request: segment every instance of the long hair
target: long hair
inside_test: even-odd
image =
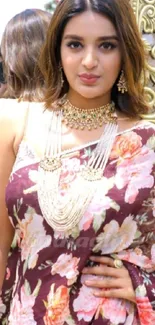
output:
[[[120,43],[123,61],[122,66],[128,86],[128,92],[124,94],[118,93],[117,84],[120,76],[119,75],[112,89],[112,99],[115,103],[117,108],[128,115],[137,116],[141,113],[146,113],[148,109],[144,97],[144,88],[142,82],[145,78],[145,53],[143,44],[134,13],[128,0],[67,0],[62,0],[58,5],[52,18],[48,31],[47,39],[42,51],[39,62],[39,64],[41,71],[44,76],[46,84],[45,103],[45,107],[50,107],[53,102],[61,97],[64,93],[68,91],[69,86],[64,74],[64,84],[62,89],[61,86],[61,82],[58,69],[61,61],[60,54],[60,50],[63,32],[65,27],[70,19],[88,10],[95,12],[108,17],[115,27],[117,32]]]
[[[51,18],[51,14],[46,11],[41,10],[37,9],[28,9],[21,12],[15,16],[8,22],[2,35],[1,48],[2,57],[5,76],[5,80],[7,84],[7,97],[17,98],[19,99],[31,101],[37,101],[41,98],[42,94],[42,90],[44,86],[44,81],[40,72],[37,68],[37,63],[41,48],[45,40],[47,31]]]

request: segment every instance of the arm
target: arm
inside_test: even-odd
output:
[[[0,291],[1,289],[4,277],[7,260],[7,258],[11,243],[13,238],[14,232],[13,228],[9,220],[5,203],[5,191],[12,168],[15,160],[15,156],[13,146],[15,135],[13,123],[11,117],[7,116],[7,112],[5,112],[1,106],[0,109]]]
[[[140,321],[143,323],[144,322],[149,325],[154,324],[155,324],[155,272],[153,272],[149,273],[144,271],[140,268],[135,266],[135,267],[130,263],[126,262],[125,264],[128,269],[136,295],[136,302]]]

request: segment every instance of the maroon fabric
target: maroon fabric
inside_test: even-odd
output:
[[[10,178],[6,193],[6,200],[10,219],[15,229],[15,236],[9,254],[5,279],[0,300],[0,324],[21,325],[67,325],[84,325],[88,324],[99,325],[151,325],[155,324],[155,239],[155,209],[154,205],[155,199],[154,181],[155,165],[155,127],[147,122],[140,126],[118,135],[105,170],[103,180],[92,202],[83,217],[78,226],[69,233],[55,233],[43,218],[38,202],[37,191],[38,163],[33,155],[29,144],[22,144],[17,157],[17,162]],[[84,284],[86,277],[81,275],[83,267],[90,264],[89,255],[93,254],[110,256],[114,254],[124,261],[124,265],[128,268],[136,294],[137,306],[129,302],[119,299],[100,299],[93,296],[91,288],[87,288]],[[60,194],[65,195],[75,178],[82,165],[87,161],[95,146],[89,146],[63,158],[63,165],[60,183]],[[28,147],[24,154],[23,145]]]

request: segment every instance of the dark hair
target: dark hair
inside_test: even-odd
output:
[[[1,48],[0,51],[0,83],[6,84],[5,83],[5,81],[3,69],[2,57],[1,52]]]
[[[5,28],[4,32],[2,36],[1,46],[1,50],[3,61],[5,75],[5,79],[7,83],[7,96],[9,97],[18,98],[23,100],[36,101],[40,99],[42,90],[44,83],[42,76],[40,72],[36,67],[37,62],[40,51],[46,37],[47,29],[49,25],[51,17],[51,14],[46,11],[38,9],[28,9],[21,12],[12,18],[8,23]]]
[[[3,65],[1,60],[0,62],[0,83],[6,84],[5,83],[5,82],[3,70]]]
[[[144,81],[145,71],[145,53],[142,39],[138,29],[134,13],[128,0],[62,0],[58,5],[52,18],[48,31],[47,39],[41,55],[39,63],[41,71],[44,76],[46,84],[45,103],[45,107],[50,107],[52,103],[63,95],[67,91],[69,86],[64,75],[64,84],[62,89],[61,84],[60,75],[58,69],[61,60],[60,55],[60,50],[63,33],[66,25],[70,19],[88,10],[107,16],[116,28],[120,42],[123,60],[122,65],[128,85],[128,93],[122,94],[118,92],[117,86],[118,78],[112,90],[112,99],[115,103],[117,108],[129,115],[137,116],[141,113],[146,113],[148,109],[144,97],[144,88],[142,84],[142,78]]]

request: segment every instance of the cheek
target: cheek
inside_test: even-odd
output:
[[[69,67],[67,66],[73,65],[75,60],[75,59],[71,53],[69,53],[67,48],[63,48],[61,51],[61,59],[62,65],[64,69],[67,68]]]
[[[62,62],[63,62],[64,69],[66,67],[77,65],[76,64],[75,58],[74,60],[70,55],[69,55],[67,56],[66,56]]]
[[[122,62],[120,56],[114,56],[112,60],[106,59],[108,60],[104,61],[104,65],[103,69],[104,79],[106,79],[108,84],[114,83],[118,77],[119,74],[121,69]]]
[[[108,53],[103,56],[103,64],[107,65],[109,68],[109,66],[114,67],[119,67],[121,65],[122,61],[122,55],[119,49],[117,49],[113,50],[114,51]]]
[[[71,69],[72,71],[76,70],[76,69],[78,65],[77,59],[73,58],[71,55],[67,55],[63,58],[65,59],[62,59],[62,65],[65,71],[66,70],[68,72],[70,72]]]
[[[78,69],[78,65],[77,60],[70,55],[68,55],[64,56],[66,55],[62,56],[62,66],[65,74],[68,80],[72,80],[74,78],[74,74],[76,74],[76,72]]]
[[[61,60],[62,66],[64,70],[64,71],[67,75],[69,74],[70,76],[71,72],[71,70],[73,74],[73,72],[78,70],[80,62],[80,54],[76,53],[75,55],[75,53],[71,53],[71,50],[65,47],[62,47],[61,52]]]

